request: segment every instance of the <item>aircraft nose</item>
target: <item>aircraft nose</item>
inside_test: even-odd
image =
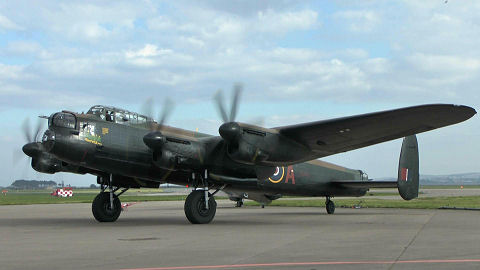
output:
[[[33,142],[32,143],[28,143],[26,144],[22,147],[22,151],[28,156],[33,157],[37,155],[37,154],[41,152],[40,146],[39,144],[41,143]]]

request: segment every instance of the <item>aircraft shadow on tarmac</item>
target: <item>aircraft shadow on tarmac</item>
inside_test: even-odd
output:
[[[195,226],[190,223],[183,217],[178,217],[159,216],[155,217],[150,217],[140,218],[136,217],[132,218],[127,217],[114,223],[100,223],[91,218],[19,218],[7,220],[0,220],[0,229],[3,227],[29,226],[29,225],[37,227],[56,227],[69,228],[92,227],[103,227],[107,228],[122,227],[157,226],[165,225],[188,226]],[[222,220],[220,219],[212,223],[212,225],[218,225],[239,224],[247,226],[252,224],[252,226],[272,224],[276,223],[267,220],[263,221],[258,219],[250,220],[247,218],[238,216],[238,219],[233,220],[230,218],[227,220]]]
[[[26,218],[0,219],[0,227],[25,226],[31,225],[37,227],[68,227],[72,228],[85,227],[128,227],[169,225],[192,226],[183,216],[162,215],[161,212],[156,212],[159,214],[148,217],[129,217],[127,212],[122,219],[114,223],[100,223],[91,218],[66,218],[46,217]],[[259,211],[237,214],[244,211],[240,211],[238,212],[229,212],[219,211],[219,217],[211,225],[227,225],[232,224],[249,226],[268,225],[279,224],[279,220],[283,224],[291,223],[290,218],[282,220],[282,217],[305,216],[318,216],[318,221],[323,222],[330,220],[336,216],[367,216],[390,215],[397,213],[395,212],[372,211],[366,212],[359,211],[351,212],[338,212],[333,215],[329,215],[320,211],[316,212],[307,211],[295,212],[282,211],[276,212],[269,212],[259,209]],[[273,220],[267,217],[275,217]]]

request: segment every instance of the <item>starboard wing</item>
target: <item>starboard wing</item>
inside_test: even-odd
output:
[[[314,152],[313,157],[318,158],[338,153],[352,150],[388,141],[450,125],[465,121],[477,113],[473,108],[466,106],[443,104],[431,104],[365,114],[328,120],[274,128],[280,132],[280,134],[304,145]]]

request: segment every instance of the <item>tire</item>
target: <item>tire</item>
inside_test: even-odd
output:
[[[184,207],[185,214],[188,220],[193,224],[206,224],[211,222],[215,216],[217,204],[213,196],[209,196],[209,208],[205,210],[205,196],[203,191],[196,190],[191,192],[186,199]]]
[[[92,212],[95,219],[100,222],[113,222],[117,220],[120,215],[121,211],[121,203],[119,199],[115,194],[113,197],[114,198],[113,205],[113,211],[110,207],[110,192],[102,192],[96,196],[92,203]]]
[[[333,201],[329,200],[328,200],[326,204],[326,210],[328,214],[334,214],[335,210],[335,205]]]

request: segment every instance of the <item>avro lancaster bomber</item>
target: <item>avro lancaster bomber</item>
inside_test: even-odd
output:
[[[250,199],[266,204],[285,195],[326,197],[326,212],[334,214],[335,206],[331,198],[341,196],[362,196],[372,187],[397,187],[402,198],[409,200],[418,197],[419,178],[418,147],[415,134],[462,122],[476,114],[475,109],[465,106],[442,104],[424,105],[281,127],[267,128],[235,121],[238,99],[240,88],[236,87],[229,116],[218,95],[216,103],[224,122],[219,128],[219,137],[167,126],[164,122],[168,113],[167,109],[158,122],[148,116],[113,107],[94,106],[86,113],[63,111],[51,114],[48,118],[48,128],[38,142],[39,127],[31,137],[26,131],[29,142],[23,146],[23,152],[32,158],[31,166],[37,171],[51,174],[59,172],[95,175],[102,191],[94,198],[92,205],[93,216],[100,222],[114,222],[121,213],[120,195],[130,188],[155,188],[164,182],[195,187],[186,199],[184,209],[187,219],[192,223],[210,223],[216,214],[215,194],[222,189],[234,200]],[[350,169],[318,160],[320,158],[388,141],[404,137],[400,155],[397,181],[371,181],[363,171]]]

